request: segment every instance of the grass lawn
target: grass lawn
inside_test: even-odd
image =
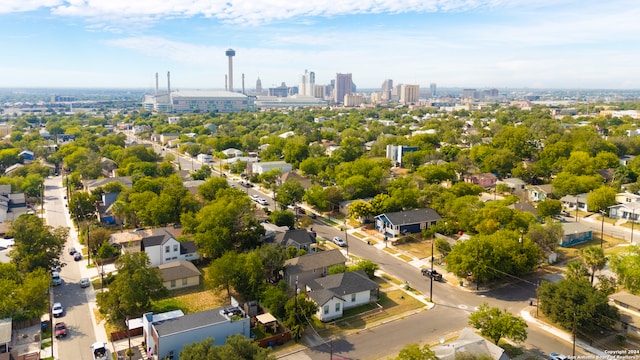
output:
[[[409,253],[419,259],[431,257],[431,239],[427,239],[429,240],[413,241],[396,245],[397,248]],[[437,256],[438,253],[437,250],[434,246],[434,252]]]
[[[370,324],[395,316],[399,316],[409,311],[424,308],[424,304],[401,290],[393,290],[386,292],[380,292],[380,298],[378,303],[382,308],[375,304],[365,304],[355,308],[346,310],[343,317],[333,322],[323,323],[314,317],[314,327],[322,337],[329,337],[347,331],[357,330],[366,328]]]
[[[409,262],[413,260],[412,258],[406,255],[402,254],[397,257],[401,259],[404,261]]]

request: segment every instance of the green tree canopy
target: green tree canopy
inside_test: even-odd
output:
[[[254,341],[238,334],[227,337],[225,344],[215,346],[213,338],[208,338],[202,341],[185,345],[183,349],[180,353],[180,359],[187,360],[221,360],[225,359],[236,360],[274,360],[277,358],[271,352],[271,348],[262,348]]]
[[[41,218],[31,215],[21,215],[21,216],[12,223],[8,234],[14,238],[15,244],[10,251],[11,262],[22,272],[30,272],[36,269],[41,269],[48,271],[53,266],[58,263],[68,235],[68,228],[59,227],[53,228],[44,224]]]
[[[513,315],[506,310],[501,310],[498,308],[489,308],[488,303],[483,303],[477,310],[469,315],[469,324],[475,328],[480,330],[482,335],[489,338],[497,345],[500,339],[505,337],[518,343],[525,341],[527,337],[527,324],[522,318]]]
[[[611,257],[611,267],[617,276],[618,282],[626,288],[630,292],[636,294],[640,293],[640,248],[636,245],[632,245],[627,248],[627,252]]]

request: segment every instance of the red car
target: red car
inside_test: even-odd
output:
[[[56,338],[65,337],[67,336],[67,331],[66,324],[63,322],[59,322],[55,324],[55,326],[54,333]]]

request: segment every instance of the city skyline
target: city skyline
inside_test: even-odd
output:
[[[96,1],[31,0],[0,2],[0,28],[3,47],[1,87],[155,88],[155,74],[171,71],[171,89],[224,89],[228,66],[225,51],[230,48],[236,51],[233,61],[234,90],[241,89],[240,80],[245,73],[245,88],[252,89],[260,77],[263,88],[281,85],[296,86],[305,70],[315,72],[315,84],[328,84],[340,73],[351,73],[353,82],[360,88],[380,88],[385,79],[393,79],[394,84],[417,84],[423,89],[436,82],[439,87],[499,88],[575,88],[640,89],[640,50],[634,44],[640,31],[636,18],[640,15],[640,5],[624,0],[601,1],[543,0],[536,2],[517,0],[427,0],[418,2],[407,0],[346,0],[339,2],[320,0],[304,2],[232,0],[217,3],[201,0],[186,3],[180,0]],[[166,80],[158,85],[165,89]]]

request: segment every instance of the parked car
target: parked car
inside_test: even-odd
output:
[[[85,288],[90,286],[90,282],[88,278],[82,278],[80,282],[80,284],[81,288]]]
[[[333,243],[341,247],[346,247],[347,245],[345,241],[345,240],[338,236],[337,236],[333,238]]]
[[[553,360],[569,360],[569,357],[565,355],[562,354],[558,354],[554,352],[551,352],[550,355],[550,359]]]
[[[425,276],[431,277],[432,279],[437,281],[441,281],[443,278],[442,274],[439,273],[435,270],[428,269],[426,268],[422,268],[421,271],[422,275]]]
[[[79,261],[82,260],[82,254],[78,252],[75,252],[73,255],[73,257],[75,261]]]
[[[67,336],[67,328],[65,323],[63,322],[59,322],[55,324],[54,333],[56,338],[65,337]]]
[[[52,278],[51,282],[53,286],[57,286],[62,284],[62,280],[60,277],[60,276],[59,272],[54,271],[53,273],[52,271]]]
[[[68,250],[69,255],[73,255],[77,252],[76,251],[75,247],[70,247]]]
[[[64,312],[64,309],[61,303],[57,302],[53,304],[52,309],[52,315],[57,318],[62,316]]]
[[[263,198],[259,198],[257,201],[260,205],[267,206],[270,204]]]
[[[317,217],[315,213],[311,212],[309,212],[308,216],[312,219],[316,219],[316,217]]]
[[[258,201],[260,198],[260,196],[255,194],[253,194],[249,196],[253,201]]]
[[[97,342],[91,345],[91,349],[93,354],[94,360],[106,360],[110,358],[108,349],[106,348],[106,344],[103,342]]]

